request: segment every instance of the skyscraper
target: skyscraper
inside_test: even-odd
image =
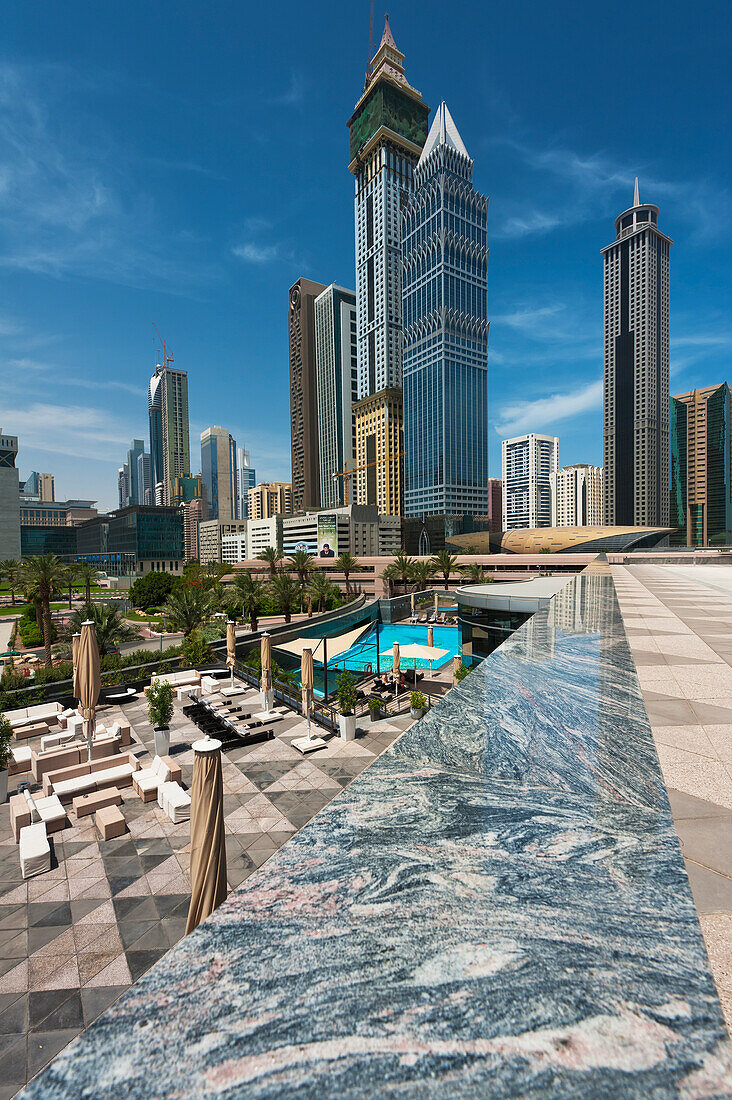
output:
[[[533,434],[526,435],[502,441],[503,521],[503,530],[548,527],[552,524],[551,496],[551,480],[558,468],[558,438]]]
[[[640,203],[636,178],[633,205],[615,219],[616,241],[602,250],[604,261],[604,440],[605,522],[610,525],[667,526],[669,515],[669,254],[672,240],[658,230],[658,206]]]
[[[148,506],[154,503],[152,491],[151,457],[149,453],[144,451],[138,455],[137,462],[137,484],[138,498],[137,503]]]
[[[276,515],[291,515],[293,511],[293,498],[292,487],[291,483],[273,482],[265,482],[257,485],[249,490],[248,501],[249,520],[258,520],[270,518]]]
[[[350,119],[350,170],[355,177],[357,339],[359,404],[356,408],[356,466],[369,467],[356,476],[357,503],[377,505],[380,513],[400,515],[403,510],[402,458],[389,447],[402,433],[402,411],[394,408],[395,395],[402,391],[401,234],[401,216],[413,189],[414,171],[426,138],[429,108],[405,77],[403,54],[396,47],[387,18],[381,42],[371,62],[363,92]],[[375,397],[383,394],[383,408],[379,411]],[[374,462],[377,476],[372,476]]]
[[[671,479],[670,525],[681,529],[671,540],[688,546],[729,545],[732,541],[732,391],[727,383],[672,396],[670,408],[670,451]]]
[[[227,522],[236,519],[237,495],[237,465],[236,442],[229,432],[219,426],[213,426],[205,429],[201,435],[201,466],[204,489],[206,519],[216,519]]]
[[[4,434],[0,429],[0,558],[16,560],[21,558],[20,499],[19,477],[16,462],[18,451],[18,437]]]
[[[129,504],[143,504],[144,502],[140,497],[138,475],[138,458],[144,451],[144,441],[140,439],[133,439],[131,447],[127,453],[127,465],[129,480]]]
[[[560,469],[551,476],[552,504],[551,526],[575,527],[604,525],[604,482],[602,469],[588,464],[574,464]]]
[[[187,372],[169,367],[170,357],[166,356],[164,365],[157,364],[151,381],[148,394],[151,461],[154,493],[163,505],[170,504],[172,497],[172,482],[174,477],[188,476],[190,472],[190,452]]]
[[[414,175],[414,191],[402,219],[404,361],[405,514],[409,516],[452,513],[488,514],[490,505],[488,466],[489,425],[488,419],[487,220],[488,200],[472,186],[473,164],[444,101],[439,107]]]
[[[356,293],[331,284],[314,300],[317,377],[320,482],[320,506],[328,509],[345,503],[345,480],[334,476],[348,465],[353,468],[356,449],[356,436],[353,407],[358,395],[356,340]]]
[[[244,447],[237,447],[237,487],[238,495],[236,520],[245,520],[249,518],[248,511],[248,490],[256,485],[256,471],[250,464],[250,454]]]
[[[292,490],[294,512],[300,512],[307,508],[320,506],[320,493],[317,384],[315,348],[314,302],[316,297],[326,289],[324,285],[302,278],[290,288],[288,323],[290,380]]]

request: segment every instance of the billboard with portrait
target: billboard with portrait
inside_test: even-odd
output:
[[[318,519],[317,544],[317,553],[319,558],[335,558],[338,554],[338,549],[337,542],[338,538],[337,527],[337,514],[319,514]]]

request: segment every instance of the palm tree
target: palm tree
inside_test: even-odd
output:
[[[308,590],[318,610],[325,611],[328,599],[332,597],[338,589],[331,583],[323,570],[315,570],[312,575]]]
[[[269,583],[269,589],[272,596],[278,605],[287,623],[291,622],[291,613],[298,600],[300,593],[299,587],[287,571],[281,570],[271,577]]]
[[[458,565],[458,558],[450,554],[448,550],[444,549],[439,551],[430,561],[435,571],[441,573],[443,577],[445,590],[448,590],[450,576],[456,569]]]
[[[91,602],[91,585],[97,581],[98,571],[90,562],[81,562],[75,567],[76,577],[77,581],[83,584],[85,588],[85,601],[88,606]]]
[[[69,641],[75,633],[80,633],[84,621],[91,620],[94,626],[99,652],[102,657],[108,654],[111,648],[140,639],[141,635],[137,628],[125,621],[116,609],[109,605],[97,603],[74,611],[69,618],[63,633],[64,640]]]
[[[228,568],[226,565],[218,562],[209,562],[203,567],[200,577],[204,590],[215,590],[217,585],[220,585],[222,578],[226,575]]]
[[[71,610],[73,605],[72,598],[72,592],[74,583],[76,579],[76,568],[72,564],[66,567],[64,576],[65,584],[68,588],[68,609]]]
[[[429,579],[433,576],[435,571],[430,561],[420,561],[415,562],[412,568],[411,578],[415,586],[415,591],[424,591],[427,587]]]
[[[8,559],[0,562],[0,572],[3,578],[8,581],[11,593],[11,605],[15,605],[15,596],[16,590],[22,587],[23,570],[21,562],[15,559]]]
[[[268,546],[256,556],[256,560],[266,562],[269,568],[270,575],[270,579],[273,580],[277,574],[278,568],[283,559],[282,554],[274,548]]]
[[[482,583],[485,579],[483,566],[477,563],[472,563],[460,569],[462,576],[474,583]]]
[[[237,576],[234,585],[237,593],[240,598],[243,612],[249,616],[252,632],[257,630],[259,610],[264,596],[264,583],[257,577],[247,572]]]
[[[212,600],[210,594],[194,587],[182,587],[170,592],[162,610],[164,616],[170,623],[173,628],[182,632],[186,638],[195,630],[202,626],[208,620],[212,607]]]
[[[350,596],[350,587],[349,580],[350,574],[360,567],[360,561],[348,552],[344,552],[337,557],[334,564],[336,569],[344,574],[345,578],[347,595]]]
[[[306,551],[302,550],[296,550],[288,559],[287,567],[297,573],[301,588],[305,587],[309,574],[312,570],[314,565],[314,557]]]
[[[50,605],[53,593],[65,585],[65,567],[56,555],[49,554],[28,558],[25,565],[29,596],[36,605],[40,605],[44,640],[45,658],[47,666],[52,666],[51,639],[52,623]]]
[[[412,575],[412,571],[415,564],[414,559],[401,552],[395,558],[393,564],[393,572],[396,579],[400,580],[406,593],[409,581]]]

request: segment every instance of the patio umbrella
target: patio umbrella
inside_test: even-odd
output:
[[[78,698],[84,723],[88,747],[88,759],[91,760],[96,706],[101,688],[99,651],[93,622],[88,620],[83,623],[78,649],[77,670],[77,682]]]
[[[221,741],[207,737],[193,743],[194,765],[191,793],[191,897],[186,928],[186,935],[194,929],[220,905],[227,895],[226,860],[224,829]]]
[[[415,592],[412,592],[410,599],[411,608],[411,612],[412,618],[415,614]]]
[[[457,673],[461,666],[462,661],[460,655],[456,655],[453,660],[453,685],[458,684]]]
[[[226,644],[227,642],[227,657],[226,662],[231,671],[231,687],[234,688],[234,668],[236,661],[236,635],[235,622],[230,620],[227,623]]]
[[[433,648],[434,644],[433,627],[428,625],[428,639],[427,641],[428,647]]]
[[[308,596],[307,611],[308,617],[312,617],[312,595],[308,592]]]
[[[303,715],[307,717],[308,739],[311,740],[311,728],[310,715],[312,702],[314,683],[314,669],[312,649],[306,649],[302,650],[301,665],[301,680]]]
[[[400,677],[400,649],[398,641],[393,643],[393,672],[394,682],[396,686],[395,701],[398,710],[399,683]]]
[[[270,708],[270,694],[272,680],[271,667],[271,637],[266,632],[262,635],[261,642],[261,689],[263,697],[263,708],[268,712]]]
[[[78,700],[77,685],[78,653],[81,635],[77,632],[72,637],[72,693],[74,698]]]
[[[432,662],[448,654],[449,650],[417,644],[410,645],[401,647],[401,656],[409,660],[414,660],[414,664],[415,680],[414,685],[416,690],[417,679],[416,681],[417,660],[421,659],[430,661],[430,669],[432,666]]]
[[[434,596],[434,612],[436,618],[439,610],[439,592],[435,589]]]

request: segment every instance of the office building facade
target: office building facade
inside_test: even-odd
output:
[[[602,526],[604,522],[604,476],[602,468],[587,464],[573,464],[558,470],[551,478],[551,487],[552,527],[571,527]]]
[[[190,472],[190,452],[187,372],[169,367],[166,360],[165,366],[158,364],[150,383],[148,395],[151,464],[153,484],[152,490],[155,500],[166,506],[171,504],[173,498],[172,485],[174,478],[188,476]]]
[[[242,535],[246,538],[247,521],[230,521],[209,520],[199,523],[199,560],[201,564],[217,563],[222,561],[222,539],[227,536],[236,535]]]
[[[74,500],[47,502],[29,500],[21,495],[20,502],[20,523],[26,527],[75,527],[97,515],[97,511],[94,506],[96,502],[92,500]]]
[[[670,408],[670,463],[671,469],[670,524],[680,530],[671,538],[674,543],[689,546],[732,545],[732,389],[725,383],[672,396]]]
[[[151,455],[144,451],[137,456],[137,488],[138,498],[137,503],[149,506],[154,503],[152,492]]]
[[[315,299],[327,288],[322,284],[301,278],[290,288],[288,322],[291,430],[291,457],[293,504],[296,511],[319,506],[320,493],[318,410],[314,307]]]
[[[320,483],[320,503],[323,508],[334,508],[344,503],[347,491],[343,478],[335,476],[347,467],[355,466],[356,434],[353,407],[358,395],[356,316],[356,293],[332,284],[315,299],[314,307],[317,378]]]
[[[488,483],[489,491],[488,524],[490,532],[498,532],[502,531],[503,513],[502,503],[503,497],[503,485],[501,479],[497,478],[490,478]]]
[[[354,556],[380,556],[400,553],[401,547],[401,522],[400,517],[380,516],[376,508],[356,505],[350,505],[323,512],[313,512],[302,515],[282,518],[282,550],[285,555],[290,555],[301,549],[317,558],[319,562],[334,561],[341,553],[350,553]],[[327,540],[327,551],[323,550]]]
[[[199,560],[200,551],[199,540],[199,526],[203,519],[203,500],[199,497],[182,503],[178,506],[183,520],[184,542],[184,557],[186,562],[195,560]]]
[[[382,499],[390,515],[403,514],[402,409],[394,416],[394,400],[401,402],[402,380],[402,320],[401,249],[402,213],[413,190],[415,169],[427,136],[429,108],[405,77],[404,56],[397,48],[387,18],[380,45],[368,68],[365,86],[348,123],[350,139],[350,170],[355,178],[355,227],[358,383],[359,402],[369,399],[372,403],[361,413],[367,413],[370,428],[380,433],[374,441],[359,427],[356,413],[356,466],[366,465],[369,453],[378,455],[375,461],[398,467],[383,478],[393,492],[393,501]],[[398,419],[400,444],[397,451],[392,451],[386,434],[393,434],[393,419]],[[356,500],[363,504],[372,503],[364,478]],[[380,397],[383,409],[374,408]]]
[[[274,482],[263,482],[248,491],[248,511],[250,520],[268,519],[276,515],[291,515],[293,511],[293,487],[290,483]]]
[[[91,562],[100,570],[116,576],[128,576],[143,575],[151,571],[168,572],[181,575],[184,564],[184,544],[183,519],[178,509],[170,507],[148,507],[136,505],[88,520],[76,529],[78,560]]]
[[[33,471],[25,482],[21,484],[20,489],[21,495],[43,503],[51,503],[55,501],[55,483],[54,476],[49,473],[41,473],[37,471]]]
[[[604,437],[605,523],[612,525],[667,526],[669,517],[669,296],[670,248],[673,242],[658,229],[658,206],[640,203],[637,178],[633,205],[615,220],[616,241],[602,250],[604,261]]]
[[[487,231],[488,199],[473,188],[473,164],[444,101],[439,107],[414,174],[414,191],[402,218],[404,377],[405,515],[489,512],[488,448],[489,444],[488,406]]]
[[[20,489],[19,475],[16,466],[18,450],[18,437],[3,433],[0,429],[0,560],[18,560],[21,556]]]
[[[236,519],[245,520],[249,519],[248,508],[248,491],[256,485],[256,470],[251,466],[250,453],[244,447],[237,447],[237,506]]]
[[[404,441],[402,389],[389,389],[360,400],[353,408],[356,432],[356,474],[350,479],[351,485],[355,480],[355,503],[362,505],[375,505],[381,515],[401,516],[403,512],[403,459]]]
[[[229,432],[219,426],[212,426],[204,430],[201,435],[201,471],[206,518],[229,522],[236,519],[238,490],[237,481],[237,449],[236,442]]]
[[[558,468],[558,438],[532,433],[502,441],[503,530],[550,527],[552,519],[551,491],[552,479]]]
[[[282,553],[283,547],[283,536],[282,532],[283,518],[280,514],[266,519],[254,520],[250,518],[247,522],[247,550],[250,560],[256,559],[261,552],[270,547],[275,549]],[[263,571],[268,567],[263,566]]]

